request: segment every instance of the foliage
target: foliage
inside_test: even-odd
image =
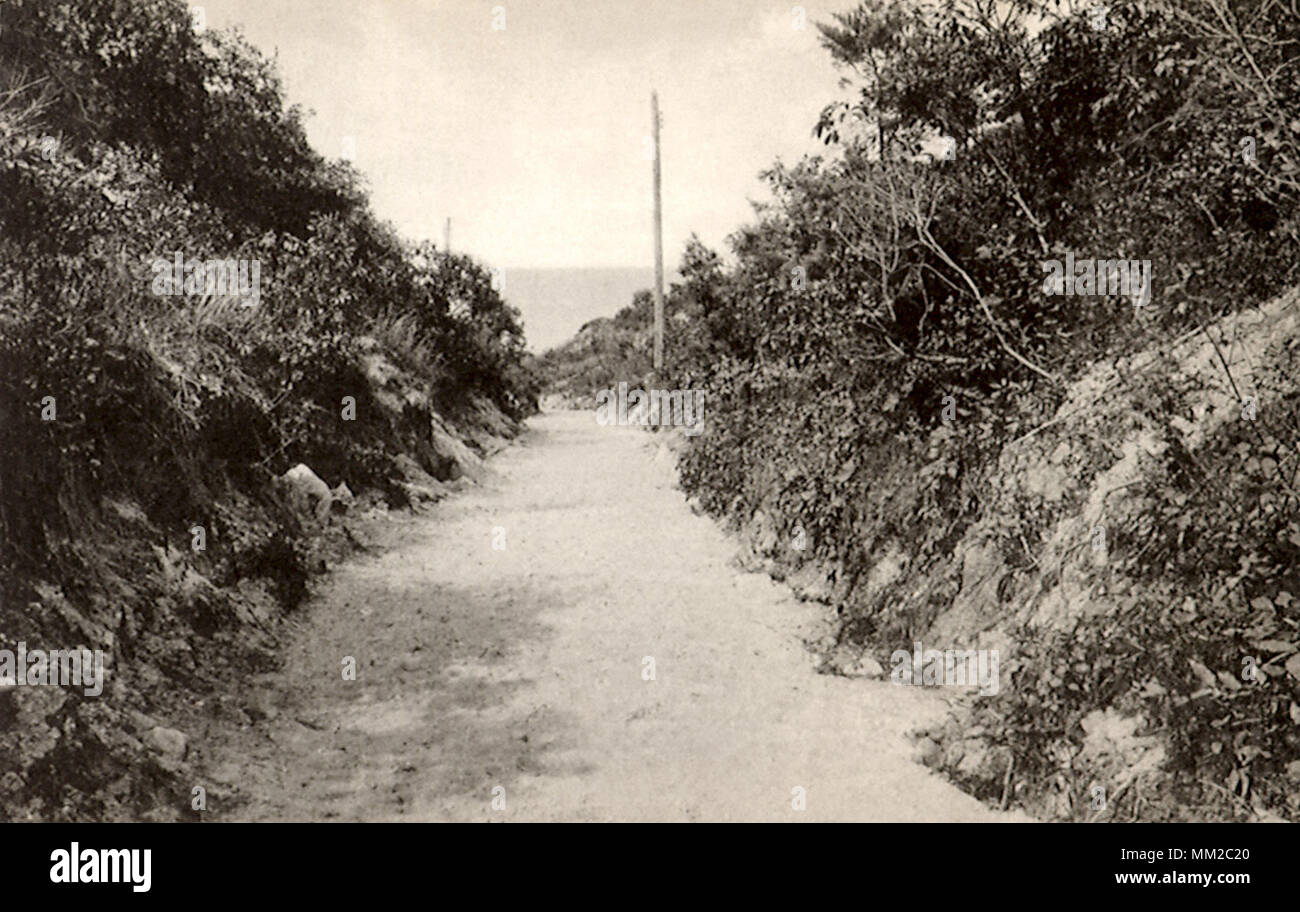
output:
[[[774,166],[764,174],[773,196],[731,239],[728,262],[693,241],[665,307],[675,322],[659,386],[706,389],[705,431],[685,448],[679,465],[683,487],[711,511],[745,524],[759,512],[776,519],[782,541],[802,528],[810,544],[800,556],[779,547],[773,558],[831,567],[846,632],[888,650],[924,631],[961,584],[954,550],[990,492],[1003,446],[1049,422],[1072,381],[1092,364],[1156,346],[1266,298],[1295,282],[1297,117],[1293,11],[1261,0],[1110,4],[1100,29],[1092,12],[1052,2],[911,4],[900,0],[867,0],[822,27],[823,43],[855,94],[826,108],[813,129],[828,145],[827,155]],[[1046,770],[1051,739],[1073,735],[1087,710],[1117,705],[1177,725],[1186,738],[1171,745],[1187,786],[1220,774],[1224,755],[1207,754],[1209,725],[1234,725],[1262,735],[1245,740],[1269,759],[1262,805],[1283,806],[1280,770],[1295,745],[1271,728],[1287,705],[1286,692],[1152,707],[1136,696],[1153,673],[1170,693],[1187,693],[1190,653],[1227,660],[1242,620],[1234,613],[1260,592],[1292,591],[1278,581],[1285,564],[1273,544],[1295,518],[1293,499],[1256,523],[1250,482],[1222,452],[1207,453],[1205,470],[1235,473],[1229,489],[1203,482],[1196,510],[1187,491],[1154,504],[1142,559],[1165,561],[1150,572],[1134,565],[1134,612],[1046,645],[1022,633],[1029,660],[1009,701],[1021,701],[1011,726],[1022,770]],[[578,395],[648,376],[649,313],[638,305],[542,360],[551,381]],[[1153,286],[1146,307],[1116,297],[1047,295],[1043,263],[1067,257],[1150,261]],[[1162,619],[1156,606],[1188,597],[1220,606],[1190,628]],[[900,552],[906,564],[901,582],[868,594],[863,583],[884,554]],[[1090,677],[1076,689],[1040,685],[1080,662]],[[1043,524],[1044,516],[1024,515],[1008,520],[1022,530]],[[1173,815],[1203,801],[1185,790]],[[1279,458],[1254,439],[1254,458]],[[1232,569],[1249,559],[1253,582]],[[1215,541],[1215,554],[1187,544]]]
[[[197,688],[254,635],[232,592],[267,584],[287,609],[305,597],[317,537],[277,494],[273,479],[301,461],[334,486],[403,503],[401,455],[429,447],[431,419],[472,422],[490,405],[517,420],[536,409],[538,383],[524,355],[520,317],[497,293],[487,272],[468,258],[404,241],[372,214],[357,173],[309,148],[299,110],[285,103],[274,65],[235,33],[195,29],[181,0],[1,0],[0,5],[0,585],[0,628],[5,636],[70,637],[113,649],[116,662],[152,663]],[[0,775],[0,818],[19,806],[49,814],[110,813],[65,782],[33,777],[10,757]],[[254,298],[196,290],[174,296],[156,293],[156,264],[184,261],[235,261],[259,267]],[[199,670],[158,657],[179,643],[212,662]],[[371,376],[375,357],[400,372],[397,391]],[[177,580],[214,579],[193,598],[179,593]],[[208,532],[206,551],[187,546],[196,523]]]

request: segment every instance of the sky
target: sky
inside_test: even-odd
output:
[[[661,107],[665,262],[671,273],[691,232],[721,251],[727,235],[753,218],[749,200],[766,197],[758,173],[780,157],[788,162],[823,149],[810,133],[822,106],[844,93],[814,25],[853,5],[852,0],[801,3],[729,0],[202,0],[202,17],[208,27],[239,25],[253,45],[277,58],[289,101],[313,111],[306,124],[312,144],[326,156],[342,157],[350,147],[369,188],[375,211],[409,238],[442,242],[445,218],[451,217],[451,246],[499,269],[653,266],[650,91],[657,88]]]

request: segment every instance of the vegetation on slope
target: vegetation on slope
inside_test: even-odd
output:
[[[830,153],[767,172],[775,200],[732,237],[728,262],[692,241],[666,306],[677,317],[659,387],[707,390],[705,433],[688,442],[680,461],[682,485],[710,511],[746,527],[758,557],[837,607],[842,641],[888,657],[895,648],[997,646],[1009,650],[1004,687],[932,741],[930,759],[993,801],[1022,803],[1043,815],[1087,819],[1298,816],[1300,808],[1300,607],[1294,574],[1300,547],[1293,338],[1260,337],[1255,375],[1244,378],[1236,322],[1296,281],[1297,192],[1300,188],[1300,75],[1292,65],[1300,24],[1293,11],[1253,0],[1116,3],[1099,12],[1048,2],[922,4],[869,0],[821,28],[824,46],[858,91],[852,103],[828,105],[816,127]],[[595,392],[617,380],[648,383],[649,329],[644,305],[544,359],[542,367],[570,393]],[[1150,261],[1150,297],[1046,294],[1044,263],[1065,258]],[[1191,337],[1209,353],[1218,386],[1209,392],[1209,368],[1176,385]],[[1039,491],[1025,453],[1051,453],[1060,482]],[[1081,565],[1094,531],[1081,517],[1106,527],[1105,559]],[[1135,465],[1118,502],[1096,485]],[[1129,365],[1094,388],[1092,372],[1111,363]],[[1124,719],[1144,718],[1147,741]]]
[[[228,709],[218,695],[274,663],[275,616],[299,603],[322,554],[321,524],[295,508],[281,476],[301,462],[333,489],[340,508],[351,494],[397,506],[412,496],[412,478],[450,480],[465,459],[448,426],[480,448],[536,408],[537,385],[524,361],[522,326],[476,262],[402,240],[372,215],[357,172],[308,146],[299,109],[286,104],[273,65],[235,33],[196,30],[181,0],[0,0],[0,627],[1,647],[102,649],[108,654],[109,685],[98,699],[73,688],[16,687],[0,690],[0,819],[186,817],[196,810],[184,764],[196,753],[170,725]],[[259,267],[255,294],[157,293],[155,261],[234,260]]]

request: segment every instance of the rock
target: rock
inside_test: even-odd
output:
[[[160,725],[159,721],[153,717],[145,713],[127,708],[126,713],[127,717],[137,731],[147,731]]]
[[[394,465],[403,478],[394,483],[404,491],[411,504],[419,504],[427,501],[435,502],[447,496],[450,486],[438,480],[407,454],[398,454],[393,461]],[[441,457],[429,450],[429,459],[440,461]],[[449,469],[442,474],[450,474]]]
[[[478,423],[486,428],[495,436],[504,439],[512,438],[517,433],[517,429],[492,401],[480,395],[470,397]]]
[[[405,453],[399,453],[393,459],[393,465],[406,481],[420,481],[428,478],[428,475],[411,456]]]
[[[860,677],[878,678],[884,676],[884,669],[877,661],[864,653],[858,660],[847,667],[846,672],[849,676]]]
[[[187,751],[188,741],[187,736],[182,732],[178,730],[161,726],[155,726],[146,733],[143,740],[146,746],[165,760],[174,763],[178,763],[183,760]]]
[[[354,496],[344,481],[340,483],[331,493],[331,508],[334,513],[339,514],[345,513],[350,509],[354,502]]]
[[[319,521],[324,522],[328,519],[332,497],[329,487],[305,464],[299,463],[286,472],[280,479],[289,492],[291,499],[299,510],[313,512]]]
[[[447,464],[448,478],[439,480],[456,480],[462,477],[467,477],[474,481],[480,481],[484,475],[485,467],[481,459],[460,440],[452,434],[444,424],[435,416],[430,421],[430,442],[434,450]]]
[[[402,489],[413,504],[417,504],[425,502],[436,502],[446,497],[448,492],[453,489],[449,486],[435,480],[430,476],[426,476],[429,482],[424,484],[411,482],[397,482],[397,486]]]
[[[921,737],[916,744],[917,759],[928,768],[938,765],[942,756],[942,749],[936,741],[928,737]]]
[[[819,671],[825,674],[832,674],[847,677],[878,678],[884,675],[884,668],[868,654],[859,648],[845,643],[835,647],[832,651],[820,664]]]

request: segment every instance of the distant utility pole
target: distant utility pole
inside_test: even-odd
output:
[[[652,91],[653,154],[654,225],[655,275],[654,298],[654,321],[655,337],[653,361],[655,372],[663,369],[664,343],[663,261],[660,150],[660,120],[657,93]]]
[[[444,230],[444,253],[450,253],[451,249],[450,245],[451,239],[451,218],[447,217],[445,221]]]

